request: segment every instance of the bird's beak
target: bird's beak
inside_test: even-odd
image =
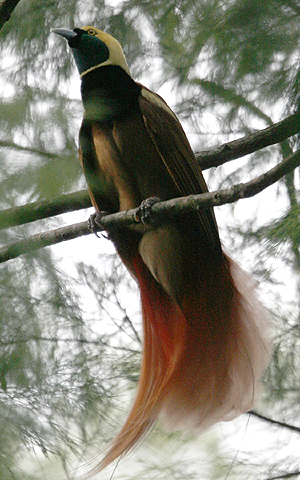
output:
[[[53,28],[55,29],[51,29],[51,32],[55,33],[59,35],[60,35],[65,38],[69,41],[73,38],[79,35],[72,30],[65,28]]]

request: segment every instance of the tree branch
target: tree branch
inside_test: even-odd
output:
[[[207,151],[196,153],[196,157],[202,169],[203,170],[221,165],[232,160],[246,155],[271,145],[281,142],[300,131],[300,116],[295,114],[265,129],[242,138],[222,145]],[[27,223],[76,210],[92,206],[87,192],[82,191],[76,193],[61,196],[52,201],[36,202],[23,206],[5,210],[0,213],[0,229],[7,228]],[[15,144],[10,146],[15,148]]]
[[[255,195],[274,183],[300,165],[300,150],[298,150],[269,171],[244,184],[237,184],[227,189],[210,192],[198,195],[191,195],[162,202],[153,205],[152,210],[153,218],[156,224],[163,223],[167,220],[188,212],[196,211],[235,202],[241,199],[251,197]],[[41,248],[76,238],[80,236],[91,234],[88,221],[76,224],[35,235],[5,247],[0,250],[0,263],[17,257],[24,253],[28,253]],[[102,219],[103,228],[96,229],[100,232],[105,229],[109,230],[113,227],[122,227],[131,225],[137,222],[136,217],[139,209],[133,209],[105,216]]]
[[[9,20],[13,11],[19,2],[21,0],[0,0],[0,29],[2,28],[5,23]]]
[[[279,143],[288,138],[300,132],[300,116],[298,113],[288,117],[282,121],[272,125],[267,128],[246,136],[242,138],[222,145],[208,151],[204,151],[196,154],[196,157],[200,164],[203,170],[213,167],[219,166],[227,162],[254,152],[261,149],[274,144]]]
[[[37,234],[25,239],[14,243],[6,247],[0,248],[0,263],[4,262],[17,257],[25,253],[29,253],[44,247],[53,245],[82,236],[87,235],[91,233],[88,226],[88,221],[76,224]]]
[[[77,192],[57,197],[53,200],[47,201],[34,202],[23,206],[7,209],[0,212],[0,229],[8,228],[36,221],[42,219],[80,209],[92,207],[89,195],[87,191],[80,191]]]

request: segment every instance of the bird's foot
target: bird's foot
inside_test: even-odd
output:
[[[97,212],[91,215],[88,220],[88,224],[89,230],[93,233],[99,238],[102,238],[98,234],[99,228],[105,229],[102,223],[102,218],[106,215],[108,215],[108,212],[102,211],[101,212]],[[100,235],[104,237],[108,238],[106,235],[102,234]]]
[[[155,226],[156,224],[156,220],[153,215],[152,208],[155,204],[161,201],[160,198],[156,197],[151,197],[142,201],[141,205],[138,207],[137,212],[135,215],[135,219],[139,224],[140,222],[146,225]]]

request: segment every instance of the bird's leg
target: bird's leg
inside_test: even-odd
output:
[[[99,238],[101,237],[97,233],[99,228],[103,228],[103,230],[107,230],[106,229],[102,223],[102,218],[107,215],[108,215],[108,212],[104,211],[99,211],[101,212],[96,212],[89,216],[88,223],[89,230],[93,233]],[[101,236],[110,240],[111,240],[109,232],[108,235],[104,235],[102,232]]]
[[[152,210],[153,205],[161,201],[160,198],[156,197],[151,197],[142,201],[141,205],[138,207],[137,212],[135,215],[135,220],[144,224],[144,225],[155,226],[156,226],[156,218],[154,218]]]

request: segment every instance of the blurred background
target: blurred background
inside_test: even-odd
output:
[[[264,128],[294,113],[298,110],[300,49],[299,38],[300,3],[296,0],[156,0],[98,1],[92,0],[22,0],[0,32],[0,201],[2,210],[38,201],[53,201],[63,194],[85,190],[86,186],[77,158],[77,138],[83,112],[80,97],[80,83],[73,59],[65,41],[50,33],[50,28],[92,25],[114,35],[123,47],[133,77],[161,95],[179,117],[195,152],[206,150]],[[24,255],[0,265],[0,480],[78,479],[97,460],[122,424],[131,404],[139,374],[141,343],[141,317],[137,288],[115,254],[108,239],[90,236]],[[255,279],[262,300],[270,310],[274,327],[274,357],[263,381],[263,395],[255,410],[264,418],[246,415],[228,424],[220,424],[199,437],[166,432],[159,422],[147,440],[136,452],[95,477],[99,479],[223,480],[236,478],[261,480],[300,477],[300,378],[299,273],[300,267],[299,174],[297,170],[257,196],[215,209],[222,241],[227,250]],[[204,172],[210,190],[228,187],[234,183],[245,182],[272,167],[299,147],[296,135],[285,142]],[[86,220],[93,210],[86,209],[18,226],[0,230],[0,241],[3,246],[42,231]]]

